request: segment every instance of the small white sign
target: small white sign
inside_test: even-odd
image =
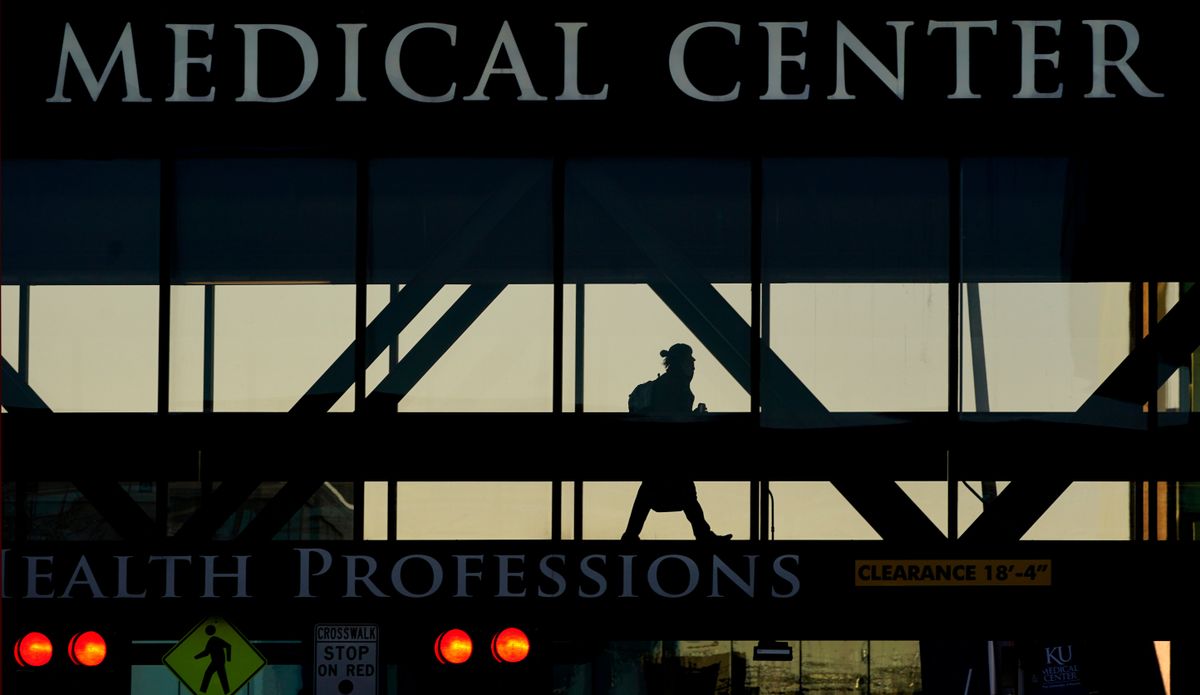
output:
[[[378,626],[367,624],[320,624],[315,627],[314,695],[377,695],[378,658]]]

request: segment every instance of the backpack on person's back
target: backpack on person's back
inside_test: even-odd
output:
[[[628,400],[628,408],[630,413],[643,414],[651,412],[654,402],[654,390],[658,377],[653,380],[647,381],[637,385],[629,395]]]

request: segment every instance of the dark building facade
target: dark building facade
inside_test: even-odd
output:
[[[2,283],[3,690],[18,693],[81,687],[106,692],[402,693],[406,692],[689,693],[1177,693],[1196,688],[1188,567],[1200,506],[1194,475],[1199,241],[1191,217],[1189,26],[1156,5],[841,8],[703,4],[675,10],[599,5],[570,8],[397,6],[6,5],[2,9]],[[639,541],[621,539],[640,481],[697,480],[698,504],[721,540],[696,541],[682,513],[653,511]],[[630,413],[629,391],[660,373],[675,343],[692,347],[696,413]]]

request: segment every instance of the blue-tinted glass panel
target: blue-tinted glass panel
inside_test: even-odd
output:
[[[764,162],[763,221],[764,276],[768,282],[945,282],[948,278],[948,167],[943,159],[838,158],[822,159],[769,160]]]
[[[439,283],[548,283],[552,280],[551,163],[546,160],[397,159],[371,162],[371,252],[369,260],[370,282],[402,284],[417,281],[435,281]]]
[[[5,284],[157,284],[159,275],[159,165],[157,161],[130,160],[100,161],[77,161],[9,160],[3,164],[3,279]]]
[[[567,233],[566,258],[568,282],[650,282],[664,278],[695,276],[710,283],[749,282],[750,263],[750,163],[734,160],[585,160],[567,164]]]
[[[355,219],[355,165],[351,160],[279,159],[266,160],[252,159],[197,160],[177,162],[177,193],[178,243],[172,271],[173,282],[319,282],[348,283],[354,281]]]
[[[1070,277],[1069,239],[1065,225],[1066,217],[1068,161],[1064,158],[991,158],[964,160],[962,167],[962,232],[963,278],[969,282],[1024,281],[1058,281]]]

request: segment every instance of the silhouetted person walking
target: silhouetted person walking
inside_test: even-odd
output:
[[[216,674],[226,695],[230,692],[225,666],[226,662],[232,660],[232,648],[230,644],[215,635],[216,629],[213,625],[205,626],[205,633],[210,636],[204,651],[198,654],[193,658],[200,659],[208,655],[210,663],[204,674],[200,688],[200,692],[206,692],[212,676]]]
[[[629,407],[631,412],[650,415],[683,416],[708,412],[705,403],[700,403],[693,409],[695,398],[690,386],[695,370],[695,361],[691,346],[680,343],[660,352],[666,371],[655,380],[641,384],[630,394]],[[668,512],[683,511],[690,524],[697,540],[730,540],[731,534],[719,535],[714,533],[705,519],[698,500],[694,482],[683,480],[644,481],[638,490],[622,540],[638,540],[649,511]]]

